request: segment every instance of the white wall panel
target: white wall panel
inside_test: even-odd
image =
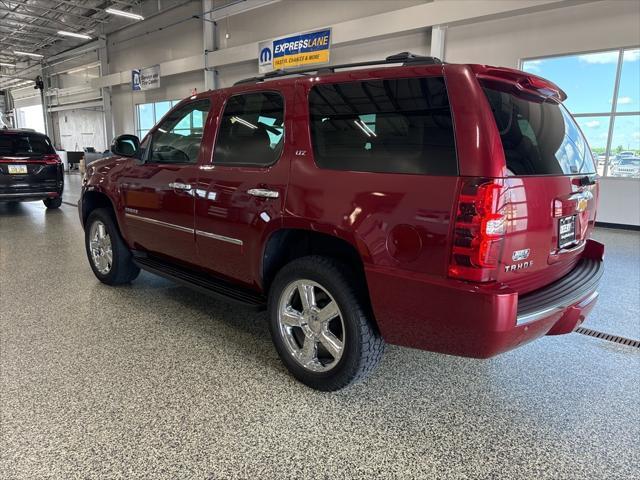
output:
[[[102,111],[86,110],[82,110],[78,109],[55,113],[58,121],[54,121],[56,125],[56,147],[69,151],[82,151],[84,147],[93,147],[100,152],[104,151],[107,147],[104,136],[104,117]]]

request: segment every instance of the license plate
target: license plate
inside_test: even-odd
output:
[[[8,165],[8,173],[11,174],[27,174],[27,165]]]
[[[576,242],[576,215],[572,216],[564,217],[559,219],[559,224],[558,245],[560,249]]]

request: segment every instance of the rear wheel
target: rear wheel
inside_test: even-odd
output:
[[[57,197],[55,198],[48,198],[44,200],[43,201],[43,202],[47,209],[56,209],[60,207],[62,203],[62,199],[61,197]]]
[[[374,326],[368,306],[361,293],[354,287],[359,284],[355,276],[347,266],[333,259],[319,256],[309,256],[295,260],[287,265],[278,273],[270,290],[269,298],[270,330],[276,348],[283,362],[293,376],[310,387],[325,391],[337,390],[363,379],[377,366],[383,354],[384,343]]]
[[[140,270],[133,261],[131,253],[122,238],[112,216],[110,211],[106,209],[96,209],[89,215],[85,227],[85,245],[89,262],[94,273],[101,282],[111,285],[116,285],[132,282],[139,274]]]

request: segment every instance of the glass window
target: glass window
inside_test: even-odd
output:
[[[33,134],[3,134],[0,130],[0,155],[15,157],[28,157],[39,156],[47,154],[54,154],[55,150],[46,136]]]
[[[158,123],[167,112],[180,101],[178,100],[171,100],[152,103],[140,104],[136,105],[136,135],[142,139],[154,125]]]
[[[284,101],[280,94],[269,92],[260,92],[233,96],[228,99],[221,122],[215,149],[214,164],[268,166],[276,162],[280,155],[284,142]]]
[[[564,104],[573,114],[582,113],[602,113],[611,111],[611,102],[613,95],[619,54],[619,50],[601,52],[524,61],[522,66],[523,70],[548,79],[560,86],[566,92],[568,97]]]
[[[566,91],[568,97],[564,104],[574,116],[589,144],[596,160],[597,172],[601,175],[638,177],[633,167],[634,162],[628,157],[640,157],[640,89],[640,48],[629,48],[574,55],[567,55],[551,58],[529,59],[522,62],[522,69],[553,81]],[[617,166],[623,160],[627,161],[632,167],[624,168]]]
[[[555,175],[589,173],[595,173],[592,156],[586,141],[571,116],[563,106],[553,100],[537,101],[530,97],[520,97],[508,86],[509,91],[500,91],[497,83],[495,87],[484,89],[492,109],[501,138],[505,154],[507,167],[513,175],[521,176],[532,175]]]
[[[192,119],[194,115],[206,116],[209,110],[210,104],[209,100],[200,100],[185,105],[169,113],[155,131],[152,136],[150,157],[150,161],[154,163],[197,163],[204,127],[193,126]]]
[[[393,80],[378,80],[314,86],[309,95],[310,124],[315,160],[319,167],[340,170],[414,174],[453,175],[457,174],[457,165],[453,127],[448,98],[443,77],[428,77]]]
[[[156,123],[170,110],[172,106],[172,102],[168,101],[163,101],[165,102],[159,102],[155,103],[155,120],[157,120],[153,123]]]
[[[138,128],[148,130],[154,126],[156,122],[155,118],[154,109],[154,104],[142,104],[138,106]]]
[[[631,49],[625,51],[623,55],[623,62],[621,71],[621,75],[617,101],[617,112],[636,112],[640,111],[640,49]]]
[[[629,177],[640,178],[640,115],[624,115],[615,117],[611,147],[611,157],[609,169],[609,175],[619,177]]]
[[[599,175],[604,175],[604,166],[607,160],[606,150],[609,130],[610,117],[606,116],[587,116],[574,118],[579,126],[591,149],[593,156],[596,161],[596,170]]]

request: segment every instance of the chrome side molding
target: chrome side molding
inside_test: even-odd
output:
[[[254,188],[247,191],[248,194],[257,197],[274,199],[279,197],[279,192],[277,191],[265,189],[258,188]]]

